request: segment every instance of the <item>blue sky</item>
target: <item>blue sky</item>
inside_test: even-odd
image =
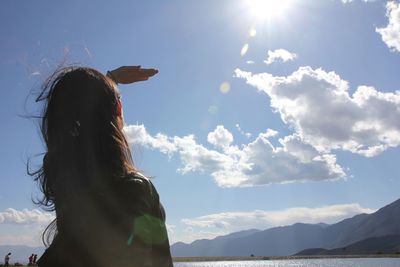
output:
[[[0,156],[2,171],[0,182],[0,244],[19,244],[38,245],[40,232],[52,217],[33,204],[31,199],[40,194],[32,179],[26,173],[26,163],[29,158],[38,165],[43,147],[34,120],[20,117],[38,110],[31,93],[60,63],[88,65],[104,72],[122,65],[139,65],[158,68],[160,73],[147,82],[121,86],[127,134],[132,145],[136,165],[147,175],[152,176],[166,210],[171,242],[208,238],[234,231],[252,228],[262,229],[301,221],[313,223],[322,222],[332,223],[361,212],[371,212],[399,198],[400,112],[400,78],[398,71],[400,56],[400,9],[398,1],[328,0],[314,1],[296,0],[276,1],[263,0],[143,1],[119,1],[115,3],[76,0],[67,2],[41,1],[0,1],[0,67],[2,86],[1,91],[0,118],[2,123]],[[287,3],[280,7],[277,2]]]

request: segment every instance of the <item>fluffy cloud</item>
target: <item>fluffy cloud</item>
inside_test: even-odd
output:
[[[376,31],[381,35],[383,42],[385,42],[388,47],[394,51],[400,52],[400,3],[396,1],[388,1],[386,5],[386,16],[388,17],[389,21],[387,26],[382,28],[376,28]]]
[[[233,141],[233,135],[221,125],[218,125],[214,131],[209,133],[207,137],[208,142],[211,144],[212,144],[217,147],[224,148],[229,147]]]
[[[278,49],[273,51],[269,50],[268,53],[268,58],[264,62],[269,65],[275,62],[283,62],[292,61],[297,58],[297,55],[294,53],[292,53],[284,49]]]
[[[227,229],[209,229],[194,227],[186,226],[188,227],[183,227],[183,231],[179,232],[176,233],[171,239],[170,244],[172,244],[176,242],[181,242],[190,243],[196,240],[203,239],[212,239],[218,236],[221,236],[226,235],[230,233]]]
[[[334,223],[361,213],[370,213],[375,212],[375,210],[361,207],[359,204],[352,203],[354,204],[347,204],[326,206],[313,208],[303,207],[297,207],[274,211],[259,210],[242,212],[226,212],[202,216],[194,218],[190,218],[182,219],[182,223],[187,226],[198,231],[206,230],[211,233],[215,231],[215,236],[220,235],[221,231],[227,233],[248,229],[267,229],[273,227],[289,225],[299,222],[306,223]]]
[[[225,168],[225,165],[230,165],[230,158],[222,153],[216,152],[218,151],[208,149],[201,145],[197,144],[194,135],[189,135],[182,137],[175,136],[171,137],[158,133],[154,137],[149,134],[143,125],[127,125],[124,129],[130,143],[133,144],[138,144],[151,149],[155,149],[165,154],[171,155],[175,153],[179,154],[183,167],[177,170],[183,174],[193,171],[208,172],[212,173]]]
[[[0,213],[0,225],[4,225],[0,229],[0,245],[27,245],[35,247],[36,246],[42,246],[41,237],[44,230],[49,223],[55,218],[54,214],[48,212],[44,212],[37,209],[27,210],[29,209],[17,210],[12,208],[8,208]]]
[[[133,143],[145,146],[154,149],[160,150],[162,153],[170,155],[178,150],[174,143],[170,141],[166,135],[159,133],[154,137],[148,134],[144,126],[142,125],[128,125],[124,127],[125,132],[127,135],[129,140]]]
[[[389,93],[379,92],[375,88],[366,86],[359,86],[354,94],[350,95],[348,83],[333,72],[326,72],[320,68],[315,70],[310,67],[302,67],[287,77],[277,77],[268,73],[254,74],[237,69],[235,72],[237,77],[245,79],[247,83],[266,93],[271,99],[270,103],[274,111],[279,113],[283,122],[293,128],[300,140],[315,147],[319,152],[328,153],[333,149],[342,149],[370,157],[378,154],[390,147],[397,147],[400,143],[400,92]]]
[[[27,210],[29,209],[18,210],[11,208],[9,208],[0,213],[0,224],[9,224],[30,225],[34,224],[39,225],[46,225],[50,223],[54,218],[54,214],[47,212],[43,212],[37,209]]]
[[[343,170],[337,163],[334,155],[319,152],[310,145],[303,143],[296,134],[279,140],[280,146],[275,147],[269,140],[270,137],[275,136],[277,132],[269,129],[264,133],[259,134],[255,140],[241,147],[232,145],[233,137],[231,133],[221,125],[208,135],[208,141],[215,146],[217,150],[210,149],[197,143],[193,135],[181,137],[169,137],[158,134],[153,137],[148,133],[143,125],[131,125],[124,128],[131,144],[139,144],[159,150],[163,153],[171,155],[174,153],[178,154],[183,166],[177,170],[183,174],[194,171],[209,172],[219,186],[226,187],[249,186],[312,180],[316,181],[337,179],[346,176]]]

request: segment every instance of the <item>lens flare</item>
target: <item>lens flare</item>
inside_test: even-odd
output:
[[[247,53],[249,46],[250,45],[246,43],[242,48],[241,51],[240,55],[241,53],[241,56],[243,56]]]
[[[250,37],[255,37],[257,33],[257,32],[255,28],[251,28],[249,33]]]
[[[272,18],[282,16],[290,5],[292,0],[247,0],[246,2],[250,15],[258,20],[263,20]]]
[[[229,92],[230,90],[230,86],[229,82],[224,82],[220,85],[220,89],[221,93],[225,94]]]

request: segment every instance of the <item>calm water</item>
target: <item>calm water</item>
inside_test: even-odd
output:
[[[209,262],[192,262],[188,263],[184,262],[174,263],[174,267],[400,267],[400,258],[365,258],[361,259],[308,259],[286,260],[279,260],[257,261],[231,261]]]

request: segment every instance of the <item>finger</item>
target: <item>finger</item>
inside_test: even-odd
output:
[[[142,69],[140,70],[142,75],[151,76],[153,76],[158,73],[158,70],[154,69]]]
[[[150,78],[148,77],[141,77],[136,80],[138,82],[142,81],[146,81]]]
[[[136,71],[141,69],[141,65],[136,65],[134,66],[122,66],[120,69],[124,71],[130,72],[131,71]]]
[[[158,73],[158,70],[153,68],[141,68],[140,71],[157,71]]]

